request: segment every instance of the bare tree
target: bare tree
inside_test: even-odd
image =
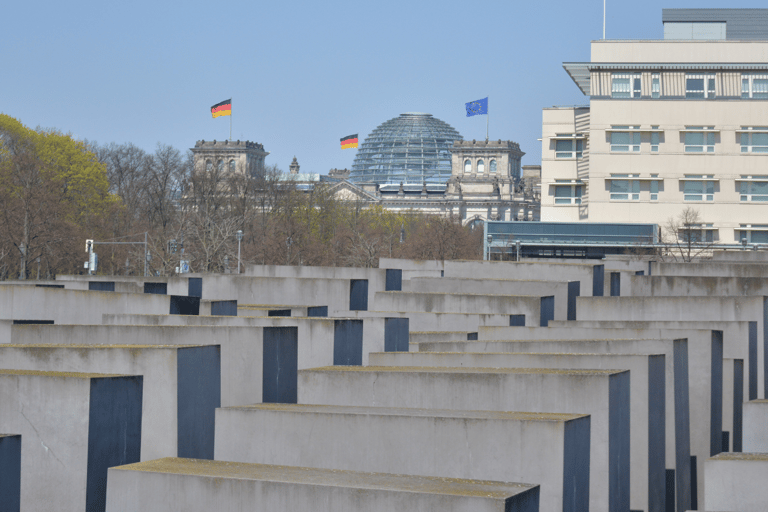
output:
[[[707,233],[698,211],[690,206],[684,209],[678,216],[669,218],[662,232],[661,242],[666,254],[675,261],[689,262],[698,257],[711,251],[715,240],[707,240]]]

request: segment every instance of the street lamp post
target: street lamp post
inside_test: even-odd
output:
[[[487,254],[487,260],[490,261],[491,259],[491,245],[493,238],[494,237],[490,234],[488,234],[487,237],[487,243],[488,249]]]
[[[241,241],[243,238],[243,231],[239,229],[236,233],[236,237],[238,242],[238,269],[237,273],[240,274],[241,272]]]
[[[21,255],[20,268],[20,272],[19,279],[25,279],[26,275],[26,247],[23,241],[19,247]]]
[[[229,259],[228,255],[225,255],[224,258],[224,268],[225,266],[224,274],[229,273],[229,266],[228,268],[229,263]],[[238,269],[239,271],[239,268]]]
[[[290,236],[286,239],[287,249],[287,259],[286,264],[289,265],[290,263],[290,250],[292,242],[292,238]]]

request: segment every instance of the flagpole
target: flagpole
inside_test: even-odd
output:
[[[232,108],[231,99],[230,102],[230,134],[229,139],[231,142],[232,138],[232,115],[231,106]]]
[[[486,113],[487,117],[487,123],[486,138],[486,142],[488,142],[489,138],[488,130],[489,124],[489,113]]]

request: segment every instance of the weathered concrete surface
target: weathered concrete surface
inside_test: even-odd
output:
[[[299,371],[298,403],[313,404],[479,410],[545,412],[591,414],[590,491],[590,511],[629,510],[629,371],[591,371],[536,369],[388,367],[326,367]]]
[[[675,471],[677,510],[685,510],[690,506],[691,486],[690,460],[691,454],[690,435],[691,431],[690,424],[688,339],[657,339],[592,339],[584,340],[484,341],[425,343],[419,345],[420,350],[437,353],[446,351],[476,353],[560,353],[621,354],[665,354],[666,442],[666,469]],[[517,328],[520,332],[531,332],[546,331],[553,328]]]
[[[254,504],[258,504],[258,509],[273,512],[290,512],[312,510],[327,512],[389,512],[393,511],[440,512],[447,510],[459,512],[539,512],[539,487],[534,485],[345,471],[184,459],[161,459],[149,462],[110,468],[107,495],[107,512],[166,512],[173,509],[194,512],[209,512],[215,510],[254,510]]]
[[[743,452],[753,452],[768,453],[768,400],[758,400],[748,401],[743,404]]]
[[[130,294],[107,292],[81,291],[51,288],[0,285],[0,320],[52,320],[57,324],[101,324],[103,313],[142,314],[152,314],[169,311],[170,298],[168,296],[149,294]]]
[[[550,353],[544,354],[520,353],[492,353],[393,352],[370,354],[370,364],[376,366],[466,367],[491,368],[528,368],[630,370],[630,413],[632,420],[630,459],[632,469],[630,506],[631,510],[663,510],[666,496],[665,455],[665,440],[666,424],[665,355],[583,354]]]
[[[26,345],[49,344],[59,345],[98,344],[151,345],[219,345],[221,349],[221,405],[226,406],[261,402],[262,392],[263,345],[263,329],[205,326],[193,327],[118,326],[104,325],[14,325],[10,343]]]
[[[444,273],[444,260],[414,260],[391,258],[379,258],[379,268],[398,269],[402,270],[402,279],[405,280],[417,277],[442,277]]]
[[[461,294],[482,294],[528,296],[554,296],[555,300],[554,318],[558,320],[568,320],[569,293],[568,295],[569,283],[538,280],[481,279],[463,278],[414,278],[402,281],[402,292],[456,293]],[[575,312],[575,295],[572,300]]]
[[[181,326],[192,328],[208,328],[201,331],[205,333],[216,327],[257,330],[266,327],[297,327],[300,341],[299,350],[299,369],[334,364],[334,355],[335,337],[339,327],[346,323],[362,322],[361,349],[362,364],[367,364],[368,352],[385,350],[386,317],[408,318],[408,315],[391,315],[371,316],[367,315],[348,317],[266,317],[191,316],[169,315],[134,316],[128,315],[104,315],[103,320],[104,325],[133,325],[166,327]]]
[[[477,336],[477,332],[472,333],[463,331],[415,331],[411,330],[410,335],[410,344],[416,344],[416,348],[418,347],[418,343],[437,341],[468,341],[473,334]]]
[[[634,321],[638,320],[663,321],[747,321],[756,322],[759,341],[757,345],[757,356],[758,398],[764,398],[768,389],[768,375],[765,371],[768,339],[768,297],[704,297],[580,297],[577,301],[577,315],[579,320],[617,320]],[[745,359],[752,368],[748,353],[724,353],[725,357]]]
[[[107,467],[139,461],[141,429],[142,377],[84,373],[40,372],[16,370],[0,370],[0,431],[19,433],[24,441],[21,463],[21,510],[104,510],[107,473]]]
[[[525,325],[545,325],[548,320],[554,317],[555,297],[502,295],[482,294],[395,292],[377,292],[375,299],[377,309],[385,311],[398,311],[405,312],[416,311],[477,314],[488,313],[516,315],[525,315]],[[552,311],[547,311],[548,306]]]
[[[760,296],[768,295],[768,275],[761,278],[755,277],[688,276],[630,276],[630,292],[625,295],[640,296]]]
[[[742,406],[744,399],[743,387],[744,373],[744,361],[741,359],[723,358],[723,414],[722,427],[723,435],[722,452],[741,452],[742,448],[743,430],[742,431],[743,417]]]
[[[768,273],[768,262],[734,263],[723,264],[715,262],[687,262],[683,263],[665,262],[652,262],[652,276],[698,276],[721,277],[764,278]]]
[[[384,311],[349,311],[345,316],[331,318],[369,319],[398,318],[409,318],[410,331],[454,331],[477,332],[479,326],[508,326],[510,322],[510,314],[475,314],[408,312]],[[260,326],[264,320],[258,320],[267,316],[250,316],[246,313],[236,317],[161,315],[103,315],[102,323],[117,325],[223,325],[233,326]],[[381,332],[375,329],[365,335],[366,344],[375,344],[378,331],[381,338]],[[268,317],[272,320],[280,317]],[[293,314],[290,318],[297,318]]]
[[[716,512],[737,510],[741,512],[764,512],[768,503],[768,453],[722,453],[706,461],[706,467],[705,480],[706,484],[705,499],[702,509],[708,512]]]
[[[251,277],[233,274],[201,274],[188,277],[169,278],[168,293],[172,295],[188,295],[189,278],[202,279],[202,299],[211,300],[237,300],[239,304],[291,304],[297,306],[307,306],[328,305],[330,316],[338,316],[350,310],[351,279],[271,277]],[[373,309],[372,298],[375,292],[384,290],[384,282],[369,282],[367,295],[368,309]]]
[[[216,408],[220,406],[221,389],[220,346],[100,345],[0,345],[0,369],[111,373],[143,376],[143,399],[141,415],[141,461],[169,456],[212,459],[214,444],[214,417]]]
[[[712,257],[713,262],[734,262],[753,263],[755,262],[768,264],[768,252],[764,251],[746,251],[740,250],[736,251],[720,250],[713,250]]]
[[[489,480],[538,482],[540,486],[541,509],[568,512],[582,511],[588,509],[589,475],[590,417],[584,415],[528,413],[308,405],[264,404],[218,409],[216,413],[216,460],[259,463],[334,469],[391,473],[406,472],[414,475]]]

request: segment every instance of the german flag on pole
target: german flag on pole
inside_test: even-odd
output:
[[[358,134],[351,135],[341,138],[341,149],[356,148],[358,147]]]
[[[229,99],[216,104],[211,107],[211,112],[214,119],[220,116],[231,116],[231,99]]]

